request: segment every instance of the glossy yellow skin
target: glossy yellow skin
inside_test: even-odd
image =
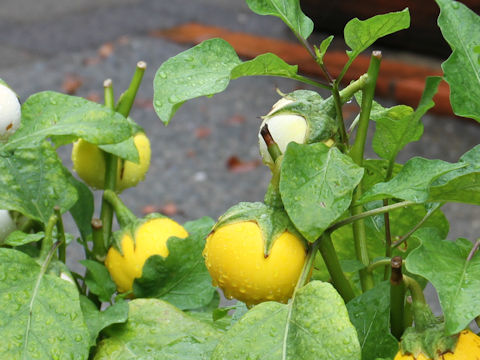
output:
[[[453,353],[448,353],[441,355],[440,359],[445,360],[475,360],[480,359],[480,337],[475,334],[469,330],[465,330],[460,333],[459,338]],[[402,355],[400,350],[394,359],[395,360],[432,360],[423,354],[421,354],[415,358],[413,355]]]
[[[173,236],[181,238],[186,238],[189,234],[180,224],[168,218],[157,218],[150,220],[138,227],[134,235],[135,243],[129,233],[124,234],[121,241],[121,247],[123,255],[112,246],[109,250],[105,260],[105,264],[119,292],[126,292],[131,290],[135,278],[141,277],[144,263],[151,255],[160,255],[166,258],[169,254],[167,246],[167,239]]]
[[[255,304],[266,301],[277,301],[286,303],[292,295],[306,259],[306,251],[303,241],[289,232],[284,232],[273,244],[270,254],[266,259],[264,255],[264,243],[260,229],[256,222],[250,221],[243,221],[222,226],[208,236],[203,254],[205,259],[206,265],[213,280],[213,285],[221,288],[227,298],[235,298],[244,302],[249,306]]]
[[[96,189],[104,189],[105,185],[105,162],[104,155],[97,146],[81,139],[74,143],[72,151],[72,156],[73,168],[82,180],[90,186]],[[116,190],[120,192],[127,188],[135,186],[139,182],[144,179],[145,175],[149,169],[151,153],[150,144],[149,140],[144,133],[139,133],[134,136],[134,142],[139,154],[139,164],[128,161],[121,161],[119,158],[117,173],[117,183]]]

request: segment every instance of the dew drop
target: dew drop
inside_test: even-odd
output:
[[[166,79],[167,78],[167,74],[164,72],[162,71],[158,73],[158,76],[163,79]]]
[[[452,1],[452,6],[454,9],[458,9],[459,7],[459,6],[458,2],[454,1],[453,3]]]

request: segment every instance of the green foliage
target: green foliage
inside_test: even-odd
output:
[[[9,235],[5,240],[2,245],[8,245],[14,247],[23,245],[39,241],[44,238],[44,234],[45,233],[41,232],[30,234],[28,234],[18,230],[16,230],[9,234]]]
[[[398,345],[397,341],[390,333],[390,288],[388,282],[382,282],[374,288],[357,297],[348,303],[347,307],[352,323],[356,328],[360,343],[362,347],[362,360],[374,360],[379,357],[394,357],[398,349]]]
[[[167,301],[181,309],[195,309],[208,304],[212,300],[215,290],[211,284],[212,280],[205,265],[202,254],[206,237],[215,223],[211,218],[206,217],[187,223],[183,225],[190,235],[185,239],[172,237],[166,242],[170,254],[165,258],[159,255],[151,256],[144,265],[141,278],[135,279],[133,286],[134,294],[138,297],[154,297]]]
[[[80,263],[86,267],[87,271],[85,277],[85,282],[89,289],[93,294],[97,295],[100,301],[106,302],[110,302],[112,297],[116,290],[116,286],[111,278],[109,273],[105,266],[97,261],[89,260],[81,260]]]
[[[60,206],[62,213],[71,208],[77,200],[77,191],[65,174],[64,168],[56,152],[48,142],[44,142],[36,148],[30,149],[19,149],[12,153],[0,153],[0,208],[18,211],[23,214],[39,221],[46,223],[53,212],[54,205]]]
[[[459,239],[455,242],[447,241],[435,229],[427,228],[417,232],[414,236],[420,238],[421,246],[412,252],[407,259],[406,266],[409,271],[422,276],[431,282],[437,291],[445,318],[445,330],[448,335],[455,334],[467,327],[471,320],[480,314],[480,294],[478,290],[480,286],[480,256],[471,254],[472,248],[471,242],[465,239]]]
[[[133,134],[132,126],[123,116],[102,105],[81,98],[48,91],[31,95],[22,106],[22,125],[9,140],[2,148],[10,150],[21,148],[29,148],[40,145],[43,140],[50,137],[57,146],[68,144],[79,137],[91,143],[98,144],[110,144],[125,140]]]
[[[159,359],[172,360],[182,359],[189,360],[208,359],[222,333],[212,326],[193,318],[166,302],[156,299],[138,299],[129,302],[129,317],[127,323],[110,326],[105,332],[107,337],[99,343],[94,359],[98,360],[107,359],[118,359],[118,360],[155,358]]]
[[[247,4],[252,11],[260,15],[272,15],[281,18],[285,24],[289,27],[296,36],[302,39],[307,39],[313,31],[314,23],[301,11],[299,0],[246,0]]]
[[[220,340],[212,356],[212,360],[229,359],[259,358],[268,360],[289,359],[296,360],[317,358],[327,360],[332,359],[360,359],[360,347],[355,330],[350,321],[342,299],[330,284],[316,281],[310,283],[298,291],[293,301],[286,306],[275,302],[268,302],[257,305],[243,316]]]
[[[89,335],[83,319],[76,287],[70,282],[49,274],[45,274],[45,269],[40,267],[32,258],[16,250],[0,248],[0,307],[2,311],[0,315],[0,328],[3,338],[0,344],[0,358],[9,359],[59,359],[63,358],[86,359],[88,354]]]
[[[477,48],[480,43],[480,17],[460,2],[449,0],[435,0],[440,8],[440,15],[438,19],[438,24],[446,41],[448,42],[453,51],[450,57],[441,65],[444,72],[444,78],[448,83],[450,87],[450,101],[455,114],[480,121],[480,108],[478,104],[478,99],[480,96],[480,71],[479,56]]]
[[[337,148],[329,148],[321,143],[309,145],[300,145],[292,142],[288,146],[283,160],[280,181],[280,191],[285,208],[290,218],[300,232],[308,241],[313,242],[325,231],[332,222],[340,218],[350,205],[353,191],[363,177],[363,169],[354,164],[350,157],[341,153]]]
[[[350,59],[346,66],[363,51],[367,49],[371,45],[378,39],[385,36],[404,29],[408,28],[410,24],[410,16],[407,8],[402,11],[375,16],[366,20],[362,21],[357,18],[350,20],[346,25],[344,29],[344,37],[346,44],[350,47],[351,51],[346,51]]]

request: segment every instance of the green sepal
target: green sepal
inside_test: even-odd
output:
[[[405,330],[400,346],[400,351],[404,354],[412,354],[416,359],[421,352],[429,359],[439,360],[444,359],[442,355],[449,352],[453,352],[458,341],[459,334],[448,336],[444,335],[444,323],[440,323],[430,327],[423,331],[419,331],[412,327]]]
[[[278,110],[266,116],[267,119],[280,114],[292,114],[302,116],[307,121],[307,132],[305,142],[307,144],[325,141],[333,137],[338,133],[338,125],[335,119],[336,113],[333,97],[323,99],[317,92],[306,90],[298,90],[284,96],[284,98],[295,101],[282,107]]]
[[[283,208],[278,208],[270,206],[260,202],[241,202],[227,210],[219,219],[212,231],[213,232],[223,226],[235,223],[250,221],[257,223],[261,231],[264,244],[264,256],[267,258],[275,241],[283,232],[287,231],[293,234],[303,240],[303,238],[291,222]]]
[[[264,203],[269,206],[275,208],[283,208],[283,204],[279,190],[280,171],[283,158],[283,155],[280,155],[275,161],[274,165],[271,167],[272,173],[272,177],[268,186],[264,199]]]
[[[140,227],[149,221],[154,219],[161,218],[166,218],[166,216],[162,214],[158,213],[152,213],[142,218],[135,218],[135,220],[128,223],[121,227],[121,229],[117,231],[112,234],[113,241],[112,242],[112,246],[123,255],[121,244],[123,238],[126,234],[132,238],[134,246],[136,242],[136,233],[139,227]]]

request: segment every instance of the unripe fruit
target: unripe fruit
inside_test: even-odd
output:
[[[145,261],[152,255],[159,255],[166,257],[170,254],[167,245],[167,240],[173,236],[181,238],[186,238],[189,234],[180,224],[168,218],[161,217],[150,219],[138,226],[132,234],[126,230],[121,237],[121,253],[113,246],[109,249],[105,260],[105,264],[119,292],[126,292],[131,290],[135,278],[140,278]]]
[[[282,98],[274,104],[271,110],[261,124],[260,129],[262,129],[267,123],[270,134],[279,147],[280,151],[284,153],[288,144],[292,141],[301,144],[305,142],[307,134],[307,122],[303,116],[292,114],[280,114],[269,117],[272,114],[287,105],[295,101],[286,98]],[[273,161],[268,151],[266,143],[260,133],[258,135],[260,153],[265,164],[273,164]]]
[[[9,87],[4,84],[0,83],[0,141],[5,141],[17,130],[20,125],[21,119],[21,107],[18,99],[16,95]]]
[[[95,145],[81,139],[73,144],[72,154],[73,168],[84,182],[96,189],[104,189],[105,185],[105,160],[103,152]],[[134,142],[139,154],[139,164],[128,161],[121,161],[119,158],[117,169],[117,178],[116,191],[120,192],[127,188],[135,186],[139,182],[144,179],[149,167],[151,154],[150,143],[145,134],[140,132],[134,136]]]
[[[448,360],[459,360],[480,359],[480,337],[476,335],[469,330],[463,330],[459,335],[458,341],[453,352],[448,352],[441,355],[441,359]],[[416,357],[412,355],[402,355],[401,351],[399,351],[393,360],[433,360],[421,353]]]
[[[286,230],[276,238],[266,258],[264,254],[264,241],[259,225],[253,221],[241,221],[224,225],[215,230],[208,236],[203,254],[205,258],[206,265],[213,280],[213,284],[220,287],[227,298],[235,298],[244,302],[249,306],[266,301],[277,301],[286,303],[292,295],[303,268],[306,257],[305,245],[301,239]]]

